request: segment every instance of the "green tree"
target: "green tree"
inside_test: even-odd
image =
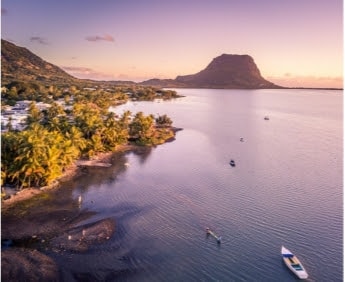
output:
[[[49,119],[48,120],[61,115],[66,115],[65,111],[64,111],[63,107],[55,102],[53,102],[50,107],[46,110],[46,114],[45,118]]]
[[[81,153],[87,146],[87,142],[85,138],[84,139],[83,134],[77,127],[73,126],[67,131],[66,130],[65,137],[66,139],[71,141],[71,145],[79,150],[79,152],[78,156],[80,155],[80,151]]]
[[[134,139],[135,139],[137,144],[144,145],[151,144],[152,139],[154,131],[154,119],[153,115],[151,115],[145,116],[142,112],[138,112],[135,116],[132,122],[130,123],[129,128],[130,137]]]
[[[90,158],[96,155],[97,153],[106,151],[102,141],[102,137],[100,133],[98,132],[96,132],[96,133],[92,135],[90,139],[88,141],[87,150],[87,154],[89,158]]]
[[[36,186],[41,186],[49,184],[54,180],[61,175],[65,167],[71,164],[79,155],[79,149],[72,145],[72,141],[66,138],[57,131],[49,131],[39,124],[34,124],[27,130],[16,133],[6,134],[4,140],[2,140],[2,146],[9,151],[4,154],[4,164],[2,170],[6,173],[6,177],[14,184],[21,188]],[[13,142],[10,146],[9,142]]]
[[[31,127],[33,125],[38,124],[42,121],[43,115],[42,113],[36,105],[36,104],[37,103],[33,102],[29,104],[28,115],[26,122],[28,126],[29,127]]]
[[[89,139],[103,126],[103,122],[100,110],[94,103],[82,104],[78,103],[74,105],[73,112],[75,123],[78,128],[84,133],[84,138]]]
[[[116,127],[117,135],[117,140],[119,144],[123,144],[127,142],[130,136],[129,131],[129,126],[131,122],[131,117],[132,113],[129,111],[125,111],[119,119]]]
[[[19,135],[22,133],[12,132],[6,132],[1,135],[1,171],[4,172],[4,177],[6,177],[2,180],[6,183],[9,179],[9,175],[17,169],[14,165],[14,160],[18,155],[19,139]]]
[[[9,131],[13,131],[14,130],[12,122],[13,120],[14,119],[10,116],[8,120],[8,122],[6,126],[6,129]]]
[[[104,121],[104,128],[102,134],[102,141],[105,146],[107,150],[114,150],[116,146],[118,143],[117,132],[118,122],[117,122],[115,114],[113,112],[109,112],[106,116],[106,117]]]
[[[164,115],[158,116],[159,117],[155,119],[156,125],[162,127],[170,127],[172,125],[172,121],[165,113]]]
[[[14,171],[10,171],[9,176],[16,183],[21,187],[19,188],[34,186],[39,186],[44,183],[43,179],[43,175],[45,172],[44,166],[46,151],[49,148],[45,138],[47,133],[47,132],[41,125],[37,124],[32,124],[30,130],[23,131],[19,136],[17,156],[14,160]]]
[[[63,125],[61,121],[62,121],[61,117],[66,116],[66,114],[62,106],[54,102],[48,109],[44,111],[44,123],[47,128],[51,131],[57,130],[55,131],[63,132],[64,130],[64,123]]]

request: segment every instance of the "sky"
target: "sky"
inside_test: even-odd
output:
[[[202,70],[216,57],[222,54],[246,54],[252,57],[264,78],[279,85],[291,87],[343,87],[343,0],[150,0],[1,0],[1,37],[19,46],[25,47],[43,59],[60,67],[75,77],[99,80],[128,80],[138,82],[153,78],[174,78],[179,75],[193,74]]]

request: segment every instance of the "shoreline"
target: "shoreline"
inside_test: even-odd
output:
[[[1,200],[1,210],[5,211],[11,207],[21,202],[29,199],[46,191],[52,191],[55,189],[59,189],[62,182],[70,180],[80,175],[82,172],[83,167],[108,167],[112,165],[111,161],[114,155],[125,152],[134,151],[147,146],[143,146],[127,143],[128,144],[118,145],[114,151],[108,152],[101,152],[97,154],[90,160],[86,160],[82,158],[77,159],[76,161],[67,168],[65,170],[61,176],[54,180],[52,184],[46,186],[40,187],[30,187],[17,191],[13,187],[14,193],[9,195],[9,198]],[[171,142],[175,139],[176,132],[182,130],[182,128],[170,127],[174,134],[174,137],[166,140],[163,144]],[[158,146],[154,145],[153,147]],[[12,189],[12,188],[7,188],[8,189]],[[6,189],[6,187],[2,188]]]
[[[134,151],[142,146],[130,144],[126,144],[124,145],[120,145],[113,151],[104,153],[100,152],[95,157],[87,161],[86,165],[82,162],[86,161],[81,158],[77,160],[66,169],[61,176],[54,180],[52,184],[46,186],[40,187],[29,187],[18,191],[13,188],[14,193],[10,195],[9,199],[2,199],[1,204],[1,210],[5,210],[22,201],[27,200],[46,191],[52,191],[59,188],[62,182],[70,180],[78,176],[82,172],[82,168],[85,166],[95,167],[101,164],[111,165],[110,161],[114,155],[120,153],[130,151]],[[6,189],[12,189],[11,187]]]

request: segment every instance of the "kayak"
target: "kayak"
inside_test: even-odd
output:
[[[222,243],[221,242],[221,237],[216,235],[215,233],[208,228],[206,228],[206,231],[207,235],[211,235],[212,236],[216,239],[218,244]]]
[[[301,279],[305,279],[308,278],[308,275],[305,269],[302,264],[296,256],[286,248],[283,246],[282,245],[281,251],[282,257],[284,261],[287,266],[297,277]]]

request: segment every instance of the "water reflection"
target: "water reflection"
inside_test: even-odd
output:
[[[176,141],[153,148],[141,148],[132,152],[125,152],[115,155],[109,168],[89,168],[78,178],[64,184],[60,197],[54,195],[54,202],[46,202],[40,207],[43,214],[36,214],[32,219],[28,215],[22,216],[23,225],[35,223],[46,226],[45,217],[62,226],[60,230],[67,232],[59,211],[70,210],[69,223],[76,223],[78,228],[112,219],[115,223],[116,232],[111,238],[91,247],[84,253],[47,251],[59,264],[64,281],[104,281],[109,280],[154,281],[290,281],[292,277],[281,263],[280,248],[282,243],[289,245],[305,260],[305,265],[312,278],[322,281],[340,281],[342,273],[342,157],[341,135],[342,129],[340,98],[317,91],[316,99],[298,93],[274,90],[268,91],[182,90],[193,95],[170,104],[162,103],[139,103],[135,106],[146,113],[155,112],[167,113],[184,130],[177,135]],[[223,239],[219,247],[213,237],[205,238],[205,227],[209,227]],[[228,162],[233,157],[237,167],[231,168]],[[269,123],[263,119],[265,114],[271,115]],[[78,198],[81,194],[82,202],[78,209]],[[82,229],[75,229],[76,233],[83,235]],[[246,142],[239,142],[242,136]],[[55,209],[56,214],[50,212]]]
[[[139,162],[140,164],[144,164],[148,159],[148,158],[152,152],[152,150],[155,148],[151,147],[144,147],[140,148],[140,147],[135,150],[131,152],[133,154],[138,157]]]

